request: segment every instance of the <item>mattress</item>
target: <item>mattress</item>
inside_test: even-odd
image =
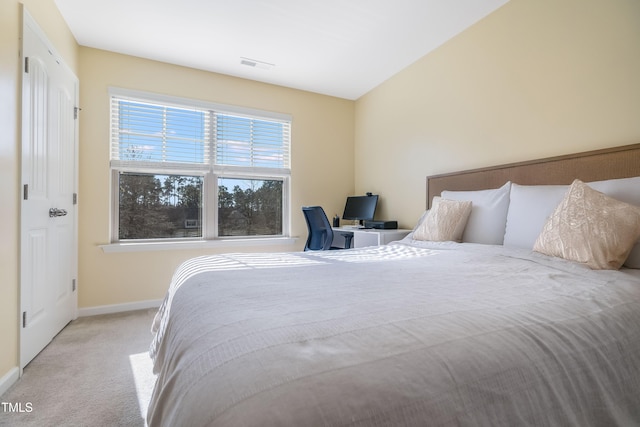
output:
[[[457,426],[567,425],[583,426],[640,425],[640,277],[633,271],[594,271],[575,263],[525,250],[486,245],[405,241],[389,245],[340,251],[266,254],[234,254],[198,257],[185,262],[177,271],[153,325],[154,339],[150,350],[157,379],[148,413],[149,426],[395,426],[404,425]]]

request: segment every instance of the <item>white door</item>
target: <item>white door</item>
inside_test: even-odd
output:
[[[76,115],[78,80],[59,57],[33,19],[24,10],[23,19],[22,145],[22,181],[23,189],[21,209],[21,286],[20,302],[21,308],[20,361],[22,368],[36,356],[68,322],[76,317],[77,307],[76,279],[77,273],[76,179],[77,161],[77,138]]]

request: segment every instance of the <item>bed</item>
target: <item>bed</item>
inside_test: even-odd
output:
[[[407,239],[384,246],[325,252],[236,254],[196,257],[179,266],[154,322],[151,354],[157,379],[147,416],[149,426],[384,426],[414,425],[453,426],[573,425],[578,426],[640,425],[640,245],[634,245],[640,234],[640,144],[561,157],[429,177],[426,184],[429,207]],[[617,257],[625,258],[613,265],[608,252],[600,269],[564,243],[562,256],[546,254],[559,240],[547,238],[557,231],[551,220],[567,212],[559,209],[575,190],[608,203],[605,214],[624,212],[624,216],[584,222],[588,227],[597,224],[601,240],[611,243],[610,225],[622,218],[627,231],[614,238],[613,246],[621,246],[619,239],[634,240]],[[434,239],[434,224],[457,235],[460,242]],[[464,226],[448,224],[457,216],[464,217]],[[466,213],[453,216],[451,206]]]

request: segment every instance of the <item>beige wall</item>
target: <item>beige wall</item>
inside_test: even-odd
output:
[[[512,0],[506,5],[356,101],[356,192],[371,191],[380,193],[384,202],[379,216],[399,220],[402,226],[411,227],[426,206],[425,179],[426,175],[640,142],[640,3],[636,0]]]
[[[19,254],[20,158],[20,121],[21,61],[19,57],[21,29],[21,3],[25,4],[32,17],[36,20],[65,61],[77,75],[78,47],[52,0],[27,0],[20,2],[13,0],[1,0],[0,6],[0,184],[0,240],[0,379],[18,365],[19,299]]]
[[[79,211],[79,304],[81,308],[157,299],[162,298],[168,286],[173,271],[181,261],[193,256],[218,252],[223,250],[142,252],[128,253],[104,253],[97,245],[109,243],[109,115],[108,86],[147,91],[283,113],[292,114],[292,198],[291,203],[292,235],[301,237],[294,245],[234,247],[232,251],[288,251],[301,250],[307,233],[300,206],[320,203],[330,214],[343,208],[344,198],[353,192],[354,183],[353,162],[353,146],[354,102],[236,78],[83,47],[81,51],[81,127]]]

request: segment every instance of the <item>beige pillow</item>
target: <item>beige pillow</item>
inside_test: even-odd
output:
[[[413,238],[417,240],[438,241],[453,241],[460,242],[468,219],[471,212],[472,203],[469,201],[459,201],[443,199],[436,195],[433,199],[432,206],[421,223],[413,234]]]
[[[609,197],[593,189],[579,180],[575,180],[560,203],[547,221],[535,243],[533,249],[541,253],[583,263],[593,269],[618,269],[623,264],[640,235],[640,208]]]

